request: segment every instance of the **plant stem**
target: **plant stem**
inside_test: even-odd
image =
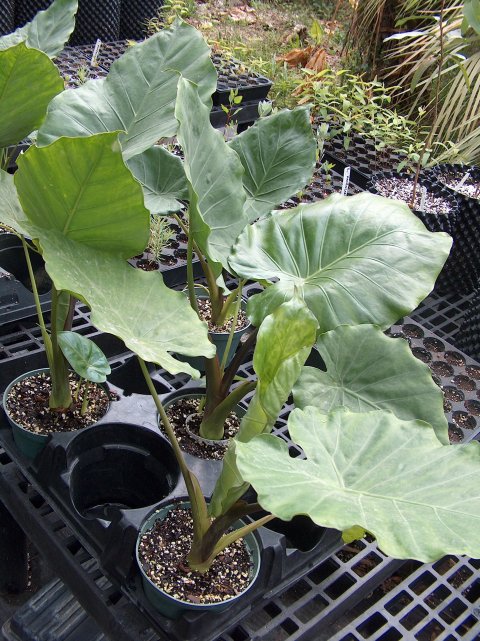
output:
[[[233,317],[232,320],[232,324],[227,341],[225,348],[220,366],[221,371],[223,376],[223,374],[230,351],[235,332],[237,328],[237,324],[241,303],[241,296],[240,291],[238,294]]]
[[[193,238],[187,229],[187,280],[188,294],[191,308],[196,311],[198,316],[199,312],[194,289],[195,288],[193,270]],[[177,219],[180,222],[179,216]]]
[[[430,148],[433,140],[438,113],[441,79],[444,60],[444,41],[443,20],[444,16],[445,0],[441,0],[439,29],[440,35],[440,54],[438,64],[438,70],[436,87],[435,92],[434,107],[432,120],[429,132],[421,151],[419,160],[417,164],[413,186],[413,190],[411,199],[409,205],[412,209],[414,208],[415,200],[422,163],[426,150]]]
[[[62,313],[63,322],[59,328],[59,306],[60,298],[63,292],[59,292],[52,284],[51,330],[52,364],[50,368],[50,373],[52,385],[52,389],[49,401],[50,408],[61,410],[66,409],[71,406],[72,400],[69,379],[68,365],[58,343],[58,333],[63,327],[65,317]]]
[[[46,354],[47,360],[50,370],[53,368],[53,357],[52,346],[50,336],[46,328],[42,311],[37,287],[29,253],[28,245],[23,236],[19,236],[21,240],[26,260],[27,267],[31,284],[37,315]]]
[[[90,381],[86,380],[85,382],[84,391],[84,396],[81,409],[81,415],[84,416],[87,410],[88,404]]]
[[[141,357],[137,355],[138,361],[148,387],[160,416],[164,428],[171,444],[183,478],[191,504],[194,534],[194,543],[198,544],[202,539],[210,524],[210,520],[208,516],[207,506],[197,478],[190,470],[187,465],[173,429],[163,406],[161,402],[144,361]]]
[[[204,417],[200,426],[199,433],[201,437],[213,440],[220,440],[224,438],[224,427],[226,419],[230,413],[240,401],[244,398],[246,394],[255,389],[256,385],[256,381],[245,381],[238,386],[224,399],[215,406],[208,416]]]
[[[246,356],[253,346],[258,332],[256,327],[248,336],[246,340],[240,346],[237,350],[231,362],[223,374],[220,389],[218,393],[219,397],[225,398],[226,397],[240,366],[244,360]]]

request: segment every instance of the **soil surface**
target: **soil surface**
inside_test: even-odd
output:
[[[231,330],[233,322],[233,317],[229,318],[221,325],[217,325],[212,322],[212,311],[211,304],[209,299],[201,299],[197,299],[197,304],[199,309],[199,313],[202,319],[206,321],[208,324],[209,331],[215,333],[229,333]],[[235,332],[245,328],[249,325],[249,321],[244,311],[240,309],[238,314]]]
[[[198,414],[200,401],[201,400],[189,398],[187,399],[181,399],[169,405],[166,411],[169,420],[182,449],[186,452],[198,458],[209,460],[222,460],[227,449],[226,445],[220,442],[214,445],[201,443],[192,437],[186,429],[186,421],[187,417],[195,413],[199,417],[189,420],[189,428],[193,433],[198,432],[200,425],[202,415]],[[240,420],[235,413],[231,412],[225,423],[224,431],[225,439],[232,438],[238,431],[240,424]],[[163,433],[164,431],[162,425],[159,425]]]
[[[413,192],[413,181],[407,178],[383,178],[375,182],[375,187],[380,195],[402,201],[409,204],[411,200]],[[448,200],[440,196],[436,196],[427,190],[427,194],[424,205],[423,210],[428,213],[439,214],[448,214],[453,210]],[[422,198],[422,186],[418,185],[415,196],[414,210],[420,211]]]
[[[480,199],[480,182],[470,177],[468,177],[462,184],[462,181],[468,172],[458,171],[451,171],[447,172],[443,172],[438,175],[439,180],[448,187],[470,198]]]
[[[48,435],[54,432],[67,432],[81,429],[95,423],[106,414],[109,404],[109,397],[107,393],[100,385],[90,384],[88,392],[88,405],[86,413],[82,416],[81,409],[85,391],[85,383],[81,385],[77,400],[75,398],[78,383],[78,379],[75,374],[71,373],[69,378],[73,401],[71,409],[63,411],[50,410],[49,405],[49,398],[51,390],[51,379],[49,374],[41,373],[23,380],[13,386],[7,400],[7,409],[12,419],[26,429],[36,434]]]
[[[193,534],[191,511],[178,507],[171,510],[163,521],[158,521],[151,530],[144,534],[139,545],[139,556],[144,571],[154,584],[175,598],[197,604],[213,604],[228,600],[242,593],[250,585],[252,563],[243,540],[236,541],[217,556],[209,570],[203,574],[190,570],[187,560]]]
[[[154,260],[144,259],[142,257],[142,259],[136,261],[136,266],[141,269],[145,271],[154,271],[158,270],[159,266],[158,262]]]

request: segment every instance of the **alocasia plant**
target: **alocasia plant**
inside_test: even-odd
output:
[[[274,517],[270,514],[231,533],[226,532],[238,518],[264,508],[285,519],[298,512],[309,514],[318,523],[351,530],[354,525],[376,533],[385,551],[427,560],[453,551],[479,555],[474,541],[480,505],[470,501],[470,517],[464,508],[465,484],[462,473],[479,474],[478,444],[452,447],[446,444],[446,425],[441,413],[442,399],[428,372],[401,344],[382,336],[381,330],[414,308],[432,288],[452,243],[446,234],[430,234],[403,204],[367,194],[349,198],[338,197],[285,212],[269,212],[306,175],[301,153],[310,146],[306,137],[307,111],[282,112],[260,122],[229,145],[208,128],[208,105],[191,81],[179,76],[177,105],[165,115],[165,131],[177,130],[185,152],[185,181],[176,193],[188,191],[190,204],[190,251],[200,249],[213,301],[223,287],[221,267],[244,279],[252,277],[265,283],[265,290],[250,300],[249,313],[259,327],[253,365],[259,380],[238,434],[229,447],[217,485],[208,507],[198,480],[187,466],[144,362],[154,361],[173,373],[192,370],[171,353],[214,355],[205,328],[182,294],[166,288],[159,273],[138,272],[126,264],[121,240],[113,233],[111,249],[101,227],[104,215],[107,228],[112,223],[104,197],[83,173],[86,166],[116,168],[121,176],[126,169],[123,159],[147,154],[147,131],[142,129],[136,142],[136,109],[131,132],[126,125],[120,138],[123,160],[113,132],[88,136],[89,115],[80,124],[82,139],[61,139],[42,149],[32,149],[21,162],[16,182],[20,203],[10,179],[2,180],[12,225],[26,225],[41,249],[56,290],[75,295],[91,307],[93,324],[122,338],[137,355],[182,470],[194,517],[194,539],[188,561],[193,569],[205,571],[224,546]],[[308,460],[292,459],[279,439],[268,434],[294,386],[297,403],[309,402],[309,385],[315,385],[317,406],[293,411],[290,421],[290,434],[304,449]],[[53,131],[54,117],[73,121],[86,103],[57,98],[39,138],[45,143],[62,135]],[[44,196],[45,186],[55,179],[67,180],[68,192],[58,186],[58,203],[45,195],[49,210],[41,216],[33,210],[33,193],[25,178],[32,176],[36,190]],[[315,341],[327,365],[326,373],[301,372],[306,358]],[[215,180],[224,166],[231,175],[235,216],[229,238],[225,214],[231,194],[224,180]],[[83,218],[97,199],[107,210],[95,217],[100,227],[86,230]],[[439,482],[439,471],[424,466],[429,459],[444,460],[452,478],[448,484]],[[135,163],[149,183],[150,197],[156,198],[154,180],[144,161]],[[133,240],[142,238],[146,211],[138,206],[138,219],[124,221],[139,226]],[[66,177],[63,165],[75,157],[81,181]],[[260,502],[248,505],[241,499],[250,482],[257,491]],[[386,461],[399,482],[392,489],[392,479],[379,478],[378,471]],[[365,347],[353,365],[344,354],[353,343]],[[139,185],[130,181],[122,196],[137,199]],[[200,147],[203,141],[219,154],[220,164]],[[408,517],[401,530],[405,541],[398,545],[395,528]],[[457,513],[462,527],[445,529]],[[165,153],[153,153],[151,162],[162,164]],[[85,150],[94,155],[86,162],[76,156]],[[400,388],[393,393],[387,381],[397,379]],[[100,101],[113,89],[102,88]],[[426,543],[411,533],[430,536]],[[412,394],[411,381],[416,380],[416,398]],[[376,364],[375,355],[382,355],[382,367]],[[127,68],[137,58],[129,54]],[[289,158],[287,141],[294,150]]]

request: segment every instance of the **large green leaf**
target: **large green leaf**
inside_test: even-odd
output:
[[[132,47],[120,58],[112,64],[109,74],[105,79],[87,82],[76,90],[66,92],[53,101],[49,108],[46,120],[39,132],[38,145],[46,145],[61,136],[87,136],[91,134],[109,131],[124,131],[120,138],[125,159],[129,158],[146,150],[162,137],[174,136],[178,127],[174,112],[179,74],[199,84],[201,101],[210,105],[210,97],[216,87],[216,72],[210,57],[210,51],[199,32],[185,23],[177,23],[170,29],[165,29],[142,43]]]
[[[161,214],[180,210],[182,206],[178,199],[188,199],[188,187],[181,159],[160,146],[155,146],[130,159],[127,164],[134,175],[142,185],[144,193],[145,205],[152,214]]]
[[[72,239],[106,251],[115,252],[127,258],[142,252],[148,242],[150,218],[148,210],[144,206],[142,189],[125,164],[114,132],[85,138],[62,138],[46,148],[31,147],[18,161],[18,170],[15,175],[15,182],[22,207],[29,220],[39,228],[55,229]]]
[[[0,149],[19,142],[34,130],[38,128],[43,120],[49,103],[55,95],[59,94],[64,88],[64,83],[57,68],[45,53],[29,48],[22,42],[0,53]]]
[[[294,298],[275,310],[273,314],[266,318],[259,330],[254,354],[253,365],[258,380],[255,393],[243,418],[236,440],[247,441],[259,434],[271,431],[281,409],[288,398],[315,341],[318,324],[315,318],[304,304],[298,298]],[[236,468],[234,447],[230,447],[224,458],[222,472],[217,482],[210,504],[210,510],[213,516],[219,516],[246,491],[247,487]]]
[[[0,169],[0,225],[4,225],[10,228],[19,234],[24,235],[29,235],[29,222],[24,213],[20,204],[14,182],[14,176]]]
[[[33,20],[14,32],[0,38],[0,50],[9,48],[21,42],[25,42],[27,46],[44,52],[50,57],[56,56],[63,48],[75,26],[75,16],[78,6],[78,0],[55,0],[46,10],[38,12]]]
[[[477,34],[480,34],[480,0],[465,0],[464,5],[464,15],[469,25],[474,29]]]
[[[99,383],[105,382],[107,375],[112,371],[106,357],[99,347],[91,340],[76,332],[68,331],[60,331],[57,337],[58,343],[63,354],[73,369],[80,377],[92,382]]]
[[[258,326],[268,313],[298,292],[319,321],[321,331],[325,332],[342,324],[370,323],[386,328],[416,307],[431,290],[451,247],[451,238],[445,233],[430,233],[404,203],[364,193],[349,197],[334,195],[323,201],[272,215],[248,227],[239,237],[229,261],[234,271],[244,278],[277,281],[261,293],[254,296],[249,301],[248,312],[253,324]]]
[[[172,357],[171,352],[191,356],[204,356],[211,359],[215,354],[215,346],[208,340],[207,325],[199,319],[183,293],[174,291],[165,286],[160,272],[146,272],[134,268],[120,258],[73,241],[54,230],[44,230],[40,242],[48,273],[58,289],[65,290],[85,301],[92,310],[91,316],[92,324],[102,331],[113,334],[123,340],[126,346],[146,361],[157,363],[173,374],[184,372],[196,377],[199,373],[189,365]]]
[[[297,407],[315,406],[326,413],[335,408],[342,406],[359,413],[379,409],[392,411],[398,417],[405,420],[419,419],[432,424],[439,440],[448,445],[448,425],[443,408],[443,394],[433,380],[428,366],[415,358],[405,341],[386,337],[381,330],[370,325],[341,326],[320,336],[317,343],[317,347],[327,367],[326,372],[310,367],[305,367],[294,389],[294,399]]]
[[[305,411],[293,410],[288,425],[290,435],[304,450],[307,460],[290,458],[286,442],[270,435],[262,435],[249,442],[236,444],[238,467],[244,478],[256,489],[261,506],[283,520],[290,520],[295,514],[307,514],[319,525],[345,530],[358,525],[374,535],[384,553],[393,557],[431,562],[447,554],[466,554],[474,558],[480,557],[480,498],[474,488],[480,474],[480,444],[454,445],[441,445],[433,431],[427,429],[418,421],[403,421],[388,412],[351,413],[339,410],[324,416],[318,409],[309,407]]]
[[[202,102],[196,87],[190,82],[182,78],[178,84],[178,97],[175,111],[175,115],[179,123],[178,138],[185,155],[184,167],[190,186],[190,206],[189,211],[190,231],[202,252],[208,259],[217,276],[221,274],[222,267],[228,268],[227,258],[236,239],[248,222],[243,210],[246,196],[242,184],[243,168],[238,156],[226,143],[220,131],[214,129],[210,123],[210,111]]]
[[[285,110],[266,118],[261,118],[252,126],[237,136],[230,142],[230,146],[237,152],[245,169],[243,181],[247,194],[245,209],[248,220],[252,221],[271,211],[274,207],[305,187],[311,179],[316,159],[316,142],[313,135],[308,110],[302,107],[291,111]]]

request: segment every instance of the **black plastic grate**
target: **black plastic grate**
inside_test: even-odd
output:
[[[480,561],[453,556],[448,556],[433,564],[422,564],[410,562],[403,567],[403,576],[396,574],[389,578],[366,599],[357,606],[355,619],[342,626],[342,622],[338,622],[337,627],[343,627],[329,638],[333,641],[388,641],[398,639],[408,639],[422,641],[458,641],[462,639],[470,641],[480,638]]]
[[[477,615],[471,613],[463,615],[465,602],[475,605],[480,597],[480,563],[471,560],[448,557],[430,566],[392,560],[385,556],[372,540],[364,539],[344,547],[276,594],[270,594],[220,638],[224,641],[255,639],[259,641],[331,639],[336,633],[341,640],[402,638],[423,640],[436,631],[437,613],[441,612],[440,622],[449,633],[453,629],[467,632],[457,638],[474,639],[473,633],[480,634]],[[121,594],[106,580],[97,563],[45,501],[8,462],[8,458],[0,457],[0,483],[3,476],[16,505],[25,497],[35,509],[35,518],[25,526],[43,529],[45,522],[72,557],[72,571],[85,563],[88,579],[108,605],[108,616],[124,627],[122,639],[136,639],[130,618],[135,610]],[[480,373],[480,367],[445,342],[406,318],[403,324],[392,328],[393,333],[408,339],[412,350],[430,363],[450,364],[453,353],[454,372],[434,373],[441,388],[451,387],[469,372]],[[83,625],[92,626],[92,620],[84,615],[81,607],[58,581],[43,594],[38,595],[34,612],[27,607],[22,608],[9,626],[23,640],[35,639],[36,622],[42,622],[46,629],[57,624],[50,616],[53,593],[67,599],[70,617],[65,617],[63,630],[71,630],[71,641],[82,638],[74,635],[74,622],[82,621],[79,631],[84,630]],[[172,376],[159,371],[154,378],[164,391],[178,389],[187,383],[186,375]],[[438,584],[414,598],[410,592],[420,591],[417,577],[431,575]],[[287,404],[273,432],[288,439],[286,420],[291,406]],[[473,400],[480,392],[480,382],[468,375],[470,389],[465,400]],[[479,433],[478,423],[471,429],[460,429],[463,440],[468,440]],[[247,377],[253,374],[251,363],[245,363],[240,373]],[[252,284],[246,291],[247,297],[259,290]],[[64,568],[56,563],[61,577],[67,579]],[[147,639],[159,638],[150,630],[146,630]],[[443,599],[441,606],[433,607],[434,600]],[[451,407],[448,415],[450,420],[457,408]],[[384,614],[382,598],[388,607]],[[80,313],[80,322],[88,322]],[[52,552],[54,561],[59,559]]]
[[[435,333],[438,337],[443,338],[454,344],[456,343],[456,337],[462,324],[464,316],[469,307],[472,298],[472,294],[465,295],[454,293],[444,295],[433,291],[419,306],[415,311],[411,313],[410,317],[427,329]]]

